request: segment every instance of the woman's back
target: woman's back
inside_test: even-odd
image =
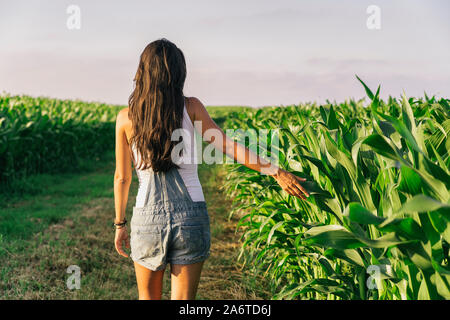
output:
[[[177,169],[187,189],[190,196],[194,202],[205,201],[201,185],[198,177],[197,168],[196,155],[195,132],[194,127],[186,106],[186,98],[183,109],[182,128],[186,134],[183,138],[183,155],[181,158],[181,163],[178,164],[179,168]],[[142,207],[147,205],[154,194],[162,191],[158,190],[151,190],[155,188],[155,184],[151,181],[153,178],[153,171],[151,168],[142,170],[137,168],[137,164],[135,162],[135,168],[139,183],[139,187],[136,199],[135,207]],[[133,156],[138,164],[140,160],[140,157],[134,145],[132,145]]]

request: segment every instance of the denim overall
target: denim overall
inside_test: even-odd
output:
[[[130,224],[131,232],[130,236],[131,256],[132,260],[153,271],[164,269],[168,263],[177,264],[191,264],[206,260],[210,254],[210,221],[205,201],[194,202],[190,196],[182,178],[176,167],[166,172],[151,172],[148,191],[144,207],[133,207],[133,214]]]

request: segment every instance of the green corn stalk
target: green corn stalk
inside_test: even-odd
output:
[[[1,95],[0,100],[0,165],[2,169],[0,173],[0,183],[2,190],[11,191],[14,181],[30,174],[53,172],[78,169],[83,159],[100,157],[114,145],[114,133],[115,119],[120,107],[79,101],[51,99],[42,97],[17,96]]]
[[[230,166],[226,188],[229,195],[235,199],[235,210],[244,212],[238,227],[245,229],[241,257],[272,278],[279,299],[447,299],[449,295],[448,247],[450,230],[449,153],[449,104],[447,99],[426,98],[414,99],[403,96],[400,100],[390,97],[387,104],[379,98],[380,86],[375,94],[361,81],[372,103],[366,108],[363,101],[347,101],[341,104],[288,106],[283,108],[264,108],[255,113],[237,114],[228,118],[226,126],[230,128],[255,128],[280,129],[280,166],[308,179],[305,185],[312,196],[305,202],[287,195],[270,179],[239,165]],[[374,279],[366,271],[373,265],[378,269],[375,282],[378,288],[368,288],[367,282]]]

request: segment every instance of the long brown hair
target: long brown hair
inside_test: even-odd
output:
[[[128,115],[132,122],[132,128],[133,134],[130,140],[130,144],[135,146],[140,155],[141,161],[136,168],[145,169],[151,167],[154,172],[167,171],[174,167],[179,167],[171,160],[171,154],[176,142],[171,140],[172,132],[182,126],[184,99],[183,89],[186,76],[186,65],[183,53],[175,44],[163,38],[149,43],[141,54],[138,68],[134,79],[135,87],[129,98],[129,110]]]

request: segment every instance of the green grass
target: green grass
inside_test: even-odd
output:
[[[25,185],[30,185],[32,188],[19,191],[16,189],[14,194],[1,194],[2,199],[0,210],[0,234],[5,238],[12,240],[23,240],[28,239],[37,232],[40,232],[52,224],[59,222],[68,215],[79,209],[80,206],[96,198],[113,196],[112,186],[111,167],[111,161],[106,161],[107,165],[95,170],[93,166],[89,169],[87,174],[81,174],[76,172],[52,175],[48,174],[34,175],[26,179],[22,179]],[[109,159],[114,155],[110,154]]]

